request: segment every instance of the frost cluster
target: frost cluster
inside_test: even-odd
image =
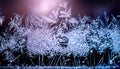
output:
[[[29,54],[37,54],[46,55],[50,54],[51,55],[55,55],[58,53],[62,54],[73,53],[74,55],[78,55],[83,56],[87,55],[92,48],[93,48],[100,52],[105,52],[103,51],[107,48],[109,48],[114,52],[120,53],[120,30],[119,25],[120,21],[116,19],[113,15],[110,16],[112,16],[111,20],[105,13],[105,17],[103,18],[97,17],[99,18],[93,19],[89,18],[91,17],[86,16],[82,17],[80,16],[77,18],[71,16],[71,8],[67,7],[67,3],[65,2],[61,4],[60,5],[60,6],[49,15],[45,16],[41,16],[27,15],[26,17],[25,26],[23,26],[23,24],[22,20],[24,16],[24,15],[22,16],[17,14],[16,13],[14,18],[11,18],[11,20],[9,23],[9,28],[4,31],[0,36],[0,52],[10,49],[11,50],[15,49],[14,50],[18,49],[27,48]],[[4,17],[0,17],[0,24],[2,27],[3,20],[4,22]],[[9,31],[11,31],[15,33],[13,34],[9,33]],[[20,51],[23,53],[25,53],[21,51],[23,50]]]

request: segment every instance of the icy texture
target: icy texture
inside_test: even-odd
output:
[[[86,35],[90,32],[86,30],[84,31],[80,30],[82,29],[76,28],[74,30],[66,34],[69,40],[68,45],[67,49],[68,48],[71,48],[67,50],[69,50],[75,54],[79,54],[80,56],[84,56],[88,53],[90,49],[87,43],[86,42]]]
[[[59,50],[59,47],[57,41],[54,36],[54,35],[51,34],[50,31],[45,29],[46,30],[42,29],[38,29],[34,30],[30,30],[30,32],[27,36],[28,40],[27,43],[27,47],[29,51],[35,54],[40,54],[44,55],[50,53],[54,53],[54,52]]]
[[[120,32],[117,32],[119,31],[115,29],[111,31],[111,37],[113,40],[113,51],[119,53],[120,55]]]
[[[120,21],[116,19],[113,15],[110,16],[112,16],[111,20],[108,18],[106,14],[105,15],[104,20],[101,20],[103,19],[99,17],[95,19],[91,19],[91,18],[87,16],[75,18],[76,17],[71,17],[71,8],[67,7],[67,3],[65,2],[61,4],[60,3],[60,7],[53,11],[50,15],[46,16],[41,16],[27,15],[26,20],[25,26],[22,26],[22,20],[24,16],[21,16],[17,14],[16,13],[14,18],[11,18],[11,20],[9,24],[9,30],[6,29],[4,33],[3,31],[2,33],[4,36],[4,38],[1,34],[0,39],[0,43],[1,41],[0,48],[0,52],[1,52],[7,49],[10,48],[10,50],[12,50],[21,49],[21,53],[23,53],[25,52],[22,52],[22,48],[26,47],[28,51],[29,54],[33,54],[37,55],[38,54],[45,55],[49,54],[52,56],[57,54],[58,53],[65,54],[69,53],[73,53],[75,55],[79,54],[81,56],[86,56],[92,48],[94,48],[99,52],[105,52],[103,51],[107,48],[110,48],[113,52],[120,53],[120,32],[119,25]],[[0,25],[2,25],[3,19],[4,21],[3,17],[0,17]],[[8,31],[12,31],[11,30],[15,32],[12,36]],[[62,10],[59,8],[63,8]],[[4,52],[7,54],[9,54],[5,52],[7,51]]]

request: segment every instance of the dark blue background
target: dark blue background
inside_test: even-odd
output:
[[[81,15],[88,15],[94,17],[98,16],[99,15],[103,15],[103,12],[106,11],[107,11],[108,14],[113,14],[118,15],[120,12],[120,0],[68,0],[70,4],[70,5],[72,8],[72,10],[73,16],[77,16],[79,12]],[[22,6],[23,2],[21,2],[26,0],[0,0],[0,8],[4,9],[3,10],[3,13],[7,14],[11,14],[14,10],[14,12],[22,13],[26,12],[26,8],[23,4]]]

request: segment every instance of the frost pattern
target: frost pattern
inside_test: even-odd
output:
[[[98,51],[98,53],[104,53],[104,52],[107,48],[111,50],[114,53],[120,54],[120,27],[119,29],[120,20],[116,20],[118,19],[112,15],[111,16],[112,18],[110,19],[106,14],[106,12],[105,11],[105,16],[102,18],[99,17],[95,19],[91,19],[90,17],[86,16],[82,17],[80,16],[77,18],[71,16],[71,8],[68,7],[66,2],[63,2],[60,6],[49,15],[47,16],[41,16],[27,15],[25,23],[25,26],[21,25],[23,24],[22,20],[24,16],[25,15],[22,16],[17,14],[13,14],[16,16],[13,18],[11,18],[11,20],[9,23],[9,29],[6,29],[2,32],[0,32],[0,52],[2,52],[6,55],[6,59],[10,61],[11,62],[15,60],[16,58],[13,52],[15,52],[19,51],[19,53],[24,54],[22,53],[26,52],[30,55],[50,55],[51,57],[58,54],[58,53],[63,54],[61,55],[68,54],[68,56],[71,52],[74,56],[80,55],[78,56],[88,56],[88,54],[93,53],[92,49],[94,49]],[[4,18],[2,15],[0,18],[0,26],[2,26],[4,19]],[[13,35],[9,32],[12,31],[15,33]],[[111,59],[112,60],[114,59],[115,58]],[[62,10],[60,9],[63,8]],[[111,61],[111,62],[112,63],[113,61]]]
[[[28,40],[27,45],[28,50],[33,53],[36,54],[42,54],[43,55],[49,53],[47,52],[51,53],[59,50],[59,47],[57,41],[54,36],[55,35],[50,34],[50,32],[46,30],[43,31],[43,29],[37,29],[35,30],[31,30],[29,34],[27,36]]]

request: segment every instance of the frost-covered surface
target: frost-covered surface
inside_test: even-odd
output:
[[[36,23],[40,24],[38,28],[37,26],[37,29],[32,29],[28,35],[27,36],[28,40],[27,47],[29,51],[30,49],[30,52],[38,54],[43,54],[45,55],[50,52],[52,53],[57,52],[64,54],[69,53],[73,53],[77,55],[78,53],[81,57],[82,56],[88,53],[89,49],[90,49],[88,45],[88,44],[85,43],[85,42],[87,31],[85,32],[84,30],[82,33],[82,30],[78,29],[77,28],[69,32],[70,28],[74,28],[71,26],[74,26],[80,22],[75,18],[71,18],[71,13],[70,9],[66,9],[69,7],[67,7],[67,3],[64,3],[61,5],[60,6],[65,9],[63,10],[58,10],[59,8],[55,11],[52,12],[54,13],[47,17],[46,16],[42,16],[41,19],[37,17],[37,18],[42,21],[38,21],[38,22],[34,20],[34,23],[31,23],[38,26]],[[66,44],[66,47],[60,46],[63,45]],[[58,19],[62,18],[62,20],[60,20]],[[30,18],[29,20],[32,20],[33,18],[32,19]],[[52,27],[49,26],[54,26]],[[59,13],[60,11],[60,15]],[[54,55],[56,55],[55,53]]]
[[[71,16],[71,8],[68,8],[66,3],[67,2],[60,4],[60,7],[53,11],[50,15],[44,16],[40,16],[30,15],[30,14],[26,16],[25,26],[23,26],[23,24],[22,20],[24,16],[25,15],[22,16],[17,14],[13,14],[16,16],[13,18],[11,18],[11,20],[8,25],[10,26],[2,32],[0,32],[0,52],[6,54],[5,59],[10,61],[11,62],[17,59],[13,53],[14,52],[20,51],[21,54],[26,53],[33,55],[45,55],[47,56],[48,54],[52,57],[58,54],[59,53],[63,55],[66,54],[68,55],[72,53],[75,56],[79,55],[80,56],[88,56],[88,54],[93,53],[92,50],[93,48],[99,52],[97,53],[104,53],[107,48],[108,48],[113,51],[112,52],[112,53],[116,53],[120,55],[120,30],[119,26],[120,24],[120,20],[116,20],[118,19],[112,15],[111,16],[113,17],[109,18],[105,12],[105,16],[102,18],[99,17],[95,19],[91,19],[90,17],[86,16],[82,17],[80,16],[77,18]],[[4,19],[4,18],[2,15],[0,18],[0,25],[2,26]],[[110,59],[113,61],[117,57],[112,56],[114,57]],[[14,34],[11,34],[10,31],[14,32]],[[28,51],[23,51],[26,50]],[[62,11],[61,9],[62,7]]]
[[[35,54],[42,54],[43,55],[49,53],[49,52],[52,53],[56,51],[59,51],[59,47],[57,41],[54,36],[55,35],[52,35],[49,31],[45,30],[43,32],[43,29],[37,29],[35,30],[31,30],[29,34],[27,36],[28,39],[27,44],[27,49],[31,52]]]

